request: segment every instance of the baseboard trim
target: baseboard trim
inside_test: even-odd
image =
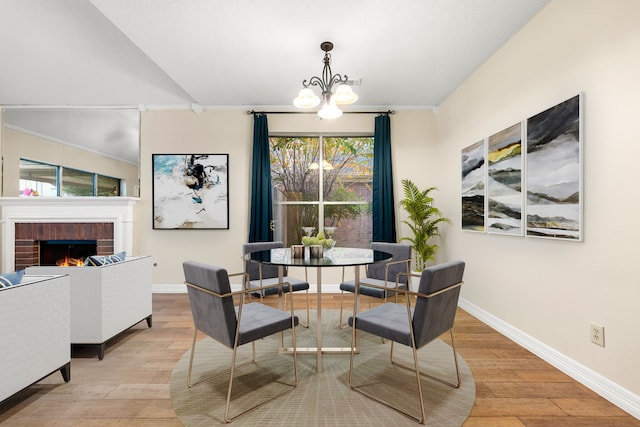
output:
[[[186,285],[182,284],[152,284],[152,293],[156,293],[160,294],[165,293],[169,294],[174,293],[187,293]]]
[[[461,297],[458,306],[515,342],[533,353],[553,366],[582,384],[636,418],[640,419],[640,397],[632,392],[541,342]]]

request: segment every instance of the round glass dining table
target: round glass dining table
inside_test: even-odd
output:
[[[292,256],[290,248],[279,248],[254,252],[246,255],[244,260],[258,263],[278,266],[280,281],[282,281],[284,267],[316,267],[317,277],[316,347],[295,348],[299,354],[317,354],[317,372],[322,372],[322,353],[350,353],[351,347],[326,347],[322,345],[322,269],[332,267],[354,267],[354,278],[357,284],[360,278],[360,266],[373,264],[391,259],[392,255],[388,253],[369,249],[340,247],[335,247],[325,251],[322,258],[312,258],[309,254],[309,248],[305,248],[304,257],[297,258]],[[292,351],[282,347],[281,351]]]

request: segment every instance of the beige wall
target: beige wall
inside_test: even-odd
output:
[[[0,194],[1,196],[1,191],[4,187],[3,188],[4,183],[3,178],[3,171],[0,171]],[[4,152],[3,151],[3,133],[0,129],[0,153]],[[3,123],[3,110],[4,109],[0,108],[0,123]],[[0,156],[2,159],[1,163],[2,165],[2,169],[4,169],[4,163],[3,156]]]
[[[248,237],[253,122],[253,118],[244,111],[206,111],[199,115],[189,111],[156,111],[150,110],[142,114],[141,151],[141,200],[136,208],[136,221],[134,247],[135,253],[152,255],[156,265],[154,269],[154,284],[179,284],[183,283],[182,261],[190,259],[213,263],[224,267],[233,272],[242,270],[241,247]],[[152,174],[151,161],[152,155],[165,153],[229,153],[229,184],[230,230],[152,230]],[[410,172],[406,167],[415,158],[427,160],[424,147],[429,145],[435,133],[435,125],[432,111],[402,111],[392,116],[391,121],[393,149],[392,155],[397,166],[393,173],[397,177],[403,177]],[[273,114],[268,117],[270,133],[301,132],[317,132],[343,134],[374,134],[374,115],[345,115],[338,120],[321,120],[315,115]],[[341,273],[337,268],[324,272],[323,283],[339,283]],[[426,169],[421,166],[413,171],[413,178],[419,180],[421,172]],[[315,272],[311,272],[309,278],[312,283],[316,282]]]
[[[640,233],[638,222],[640,200],[637,196],[638,181],[636,174],[637,160],[640,156],[640,102],[640,3],[636,0],[554,0],[440,106],[437,119],[436,175],[435,183],[441,190],[443,212],[454,220],[440,256],[444,259],[461,258],[467,261],[463,298],[537,340],[634,393],[637,407],[640,390],[640,341],[637,328],[640,323],[640,282],[636,271]],[[460,232],[460,149],[582,92],[584,96],[584,241],[580,243]],[[605,349],[590,343],[589,322],[605,325]]]
[[[19,158],[24,158],[77,169],[100,174],[125,180],[127,195],[134,196],[135,187],[138,183],[138,167],[133,165],[87,151],[8,128],[3,128],[3,176],[4,180],[3,197],[15,197],[19,195]]]
[[[637,99],[640,89],[640,25],[640,3],[635,0],[554,0],[461,86],[434,113],[430,111],[401,111],[392,116],[392,137],[397,201],[401,197],[399,181],[407,176],[421,186],[437,186],[436,203],[453,223],[444,229],[439,261],[460,258],[467,261],[463,300],[488,313],[553,351],[635,394],[632,404],[638,405],[640,390],[640,369],[636,368],[640,347],[636,325],[640,324],[640,286],[635,273],[636,243],[640,238],[636,220],[640,199],[635,196],[637,184],[633,173],[636,159],[640,157],[640,108]],[[189,111],[149,111],[142,114],[141,200],[136,210],[135,253],[152,255],[155,263],[153,284],[182,284],[181,262],[187,258],[224,265],[231,271],[241,270],[240,247],[247,238],[250,184],[252,119],[245,111],[206,111],[199,115]],[[460,227],[460,149],[581,92],[584,96],[584,242],[573,242],[461,232]],[[156,153],[199,153],[229,153],[230,174],[230,230],[152,230],[151,154]],[[312,115],[269,115],[271,132],[373,132],[373,120],[371,116],[347,115],[335,121],[320,121]],[[597,347],[589,342],[589,322],[605,325],[606,348]],[[401,237],[407,231],[399,226]]]

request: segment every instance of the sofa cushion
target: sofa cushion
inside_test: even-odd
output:
[[[126,251],[124,251],[119,253],[110,255],[101,256],[95,255],[87,257],[85,261],[85,266],[99,266],[117,263],[125,260],[126,256]]]
[[[22,280],[24,273],[24,269],[19,271],[0,275],[0,288],[5,288],[14,285],[19,284]]]

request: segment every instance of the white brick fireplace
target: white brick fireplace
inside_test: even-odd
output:
[[[2,272],[13,271],[16,263],[16,223],[40,225],[56,223],[108,223],[113,224],[113,252],[127,251],[131,255],[133,250],[133,208],[139,199],[127,197],[63,197],[59,198],[33,197],[26,198],[18,197],[5,197],[0,199],[0,206],[2,221]]]

